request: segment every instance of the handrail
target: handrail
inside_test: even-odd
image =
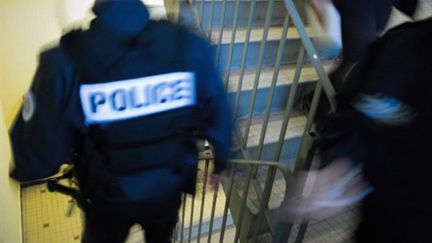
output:
[[[224,200],[218,197],[219,193],[219,189],[213,192],[208,192],[206,184],[210,168],[209,163],[213,160],[211,156],[202,157],[201,167],[204,166],[205,170],[200,172],[204,177],[201,194],[197,194],[187,199],[184,196],[184,202],[180,211],[181,215],[180,217],[181,221],[178,225],[176,239],[180,242],[190,242],[195,239],[198,243],[207,236],[207,242],[211,242],[214,234],[216,204],[220,204],[219,200]],[[249,188],[245,187],[241,188],[242,192],[241,203],[236,212],[229,210],[233,201],[237,191],[241,189],[235,187],[238,172],[237,168],[244,166],[249,167],[248,174],[249,180],[253,180],[251,176],[254,166],[272,168],[280,171],[285,183],[287,189],[292,179],[292,171],[287,165],[278,162],[249,160],[229,160],[230,168],[228,177],[225,177],[222,184],[227,192],[225,198],[223,214],[219,216],[218,227],[219,238],[217,242],[226,242],[226,232],[228,229],[233,230],[227,223],[232,213],[236,213],[234,220],[236,221],[234,242],[242,241],[247,233],[246,229],[242,229],[241,226],[246,217],[245,210],[248,206],[248,198]],[[210,200],[206,200],[207,194],[212,194],[211,203],[211,207],[204,205]],[[209,220],[205,222],[203,220],[203,213],[211,214]],[[278,220],[273,222],[278,230],[285,224],[277,225]],[[261,198],[260,204],[269,203]],[[286,190],[282,201],[286,201]],[[199,215],[199,218],[194,220],[194,215]],[[275,243],[282,243],[287,241],[275,241]],[[196,189],[200,192],[200,187]],[[194,231],[199,233],[194,235]],[[189,209],[190,213],[185,212]],[[210,212],[207,210],[211,208]],[[189,223],[188,228],[186,225]]]
[[[311,40],[306,32],[304,24],[292,0],[284,0],[285,5],[291,16],[292,20],[298,31],[304,47],[305,47],[307,53],[310,58],[310,60],[318,74],[319,78],[319,81],[324,89],[330,104],[332,110],[334,111],[336,107],[335,94],[336,93],[334,88],[330,81],[328,76],[323,67],[320,61],[319,56]]]

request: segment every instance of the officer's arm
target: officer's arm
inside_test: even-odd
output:
[[[218,173],[226,169],[231,143],[232,125],[231,112],[227,100],[227,95],[218,71],[214,62],[213,48],[208,45],[202,52],[201,69],[201,74],[197,75],[203,75],[206,81],[201,94],[205,96],[204,101],[205,109],[208,117],[204,134],[214,147],[215,157],[215,173]]]
[[[12,177],[20,181],[24,181],[38,179],[50,176],[56,173],[62,163],[71,161],[72,155],[73,134],[64,118],[65,106],[64,94],[66,86],[64,84],[65,73],[59,68],[61,60],[58,50],[51,50],[42,54],[40,58],[40,63],[37,70],[30,89],[26,95],[24,103],[20,111],[17,115],[11,130],[11,141],[15,163],[15,167],[11,174]]]

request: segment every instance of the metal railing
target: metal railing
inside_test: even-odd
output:
[[[265,57],[268,49],[269,35],[273,23],[272,18],[275,7],[276,0],[268,0],[256,61],[253,66],[254,75],[248,103],[246,116],[239,116],[239,112],[246,71],[250,66],[248,62],[252,33],[254,31],[257,8],[257,0],[250,0],[244,39],[242,45],[240,63],[237,63],[236,78],[234,81],[233,75],[235,48],[239,41],[240,4],[246,1],[235,0],[231,1],[226,0],[218,1],[221,7],[219,16],[215,10],[215,0],[194,0],[189,2],[195,15],[196,25],[216,46],[216,60],[224,69],[224,82],[228,90],[235,95],[232,104],[233,116],[236,122],[236,138],[239,142],[239,147],[244,160],[232,160],[228,178],[224,183],[224,188],[226,195],[225,206],[219,231],[220,237],[218,242],[230,242],[224,240],[228,218],[232,217],[233,225],[235,232],[233,242],[257,242],[261,234],[261,227],[266,228],[273,238],[273,242],[287,242],[291,228],[291,224],[276,223],[276,219],[270,215],[270,205],[278,169],[285,179],[283,185],[288,186],[290,171],[288,166],[280,162],[290,128],[290,124],[296,111],[296,107],[304,69],[306,65],[311,66],[316,73],[317,79],[310,109],[308,111],[301,135],[301,140],[298,150],[295,154],[295,163],[292,170],[296,171],[310,168],[313,155],[313,137],[310,133],[320,98],[324,92],[333,111],[335,107],[334,95],[335,91],[327,75],[322,63],[293,0],[283,0],[286,12],[282,22],[278,46],[272,67],[273,71],[265,100],[264,110],[259,114],[262,119],[259,132],[251,128],[257,116],[256,104],[259,99],[261,77],[265,63]],[[293,69],[289,90],[284,107],[279,110],[281,122],[271,158],[272,162],[262,161],[270,122],[273,112],[272,103],[275,98],[277,86],[281,85],[279,76],[285,67]],[[194,225],[194,210],[191,210],[188,229],[185,225],[186,207],[195,208],[196,197],[184,200],[178,242],[190,242],[192,238],[199,242],[202,236],[204,202],[206,197],[204,192],[201,196],[201,209],[198,223]],[[284,61],[285,49],[290,48],[289,33],[293,27],[296,31],[301,44],[294,64]],[[234,179],[239,165],[248,166],[247,175],[236,179],[244,182],[243,190],[235,190]],[[214,192],[208,232],[208,243],[213,239],[214,215],[218,192]],[[254,190],[259,202],[256,206],[257,213],[253,216],[245,216],[250,210],[250,190]],[[255,151],[251,152],[249,144],[252,132],[259,134]],[[307,227],[307,222],[303,223],[295,241],[300,243]],[[205,159],[205,165],[204,181],[207,180],[208,163],[210,159]],[[234,5],[233,12],[227,12],[229,4]],[[260,177],[262,166],[267,167],[263,176]],[[234,86],[234,90],[229,88],[232,82],[238,82]],[[193,236],[193,227],[197,227],[197,234]],[[240,202],[231,203],[236,196]],[[222,50],[225,45],[225,55],[223,59]],[[226,21],[227,16],[232,17],[232,21]],[[203,191],[206,191],[206,183],[203,183]],[[219,17],[216,28],[215,16]],[[224,34],[229,36],[224,40]],[[189,231],[186,237],[186,227]],[[207,3],[210,9],[206,8]],[[246,12],[243,7],[242,12]]]
[[[278,76],[281,71],[283,61],[284,49],[287,48],[286,43],[288,30],[293,25],[301,40],[301,44],[297,59],[295,68],[286,105],[283,111],[283,124],[280,131],[279,137],[273,158],[274,161],[279,161],[287,128],[295,108],[301,76],[306,62],[313,67],[318,77],[312,104],[307,115],[307,123],[303,132],[308,133],[311,128],[313,120],[323,89],[333,111],[335,107],[335,101],[334,99],[335,91],[319,58],[319,55],[306,31],[305,26],[292,0],[284,0],[284,5],[287,12],[283,22],[283,29],[280,37],[280,41],[277,49],[271,82],[266,100],[263,124],[260,134],[258,147],[256,155],[254,159],[258,160],[262,159],[262,152],[269,121],[272,110],[272,101],[274,98],[276,86],[278,85]],[[254,66],[255,72],[252,91],[250,96],[248,110],[242,132],[241,145],[243,149],[247,149],[252,121],[255,115],[254,108],[256,104],[261,75],[269,32],[270,31],[275,0],[269,0],[267,10],[265,16],[265,22],[256,66]],[[227,87],[230,82],[234,81],[231,76],[233,52],[236,41],[236,36],[238,25],[238,21],[240,10],[240,0],[235,0],[235,5],[232,23],[230,26],[230,42],[224,44],[228,44],[228,53],[225,60],[221,60],[221,49],[224,32],[226,28],[226,9],[228,0],[222,0],[222,7],[219,25],[218,36],[215,44],[217,48],[217,54],[216,56],[218,63],[225,67],[224,72],[224,80]],[[243,45],[240,66],[238,73],[238,80],[235,91],[235,97],[232,108],[235,119],[239,119],[238,115],[238,111],[244,76],[247,64],[249,44],[253,27],[254,15],[256,11],[256,0],[251,0],[247,22],[246,33]],[[208,28],[201,29],[208,36],[212,36],[214,16],[214,0],[211,0],[211,10],[209,16],[205,15],[204,6],[206,0],[194,0],[195,7],[199,6],[200,11],[195,11],[198,26],[201,26],[204,20],[208,18]]]
[[[252,234],[244,225],[251,222],[248,218],[255,216],[246,210],[253,204],[262,206],[268,203],[268,199],[257,196],[254,201],[250,199],[250,194],[253,194],[251,186],[253,172],[255,168],[266,170],[273,169],[279,172],[278,176],[284,182],[283,191],[285,191],[292,177],[290,169],[282,163],[262,161],[244,160],[229,160],[230,169],[228,175],[222,179],[221,184],[217,189],[213,191],[208,188],[209,173],[211,172],[211,166],[212,158],[209,156],[201,159],[196,192],[194,196],[183,195],[183,203],[180,212],[180,221],[176,229],[175,238],[176,242],[252,242],[260,242],[257,234]],[[277,224],[277,217],[270,217],[266,219],[269,221],[271,235],[273,235],[277,229],[280,230],[281,224]],[[262,231],[256,223],[253,232],[258,232]],[[278,241],[272,241],[278,243],[286,242],[282,238]],[[280,198],[281,203],[285,198]],[[239,183],[239,180],[247,183]],[[219,187],[223,186],[223,192]]]

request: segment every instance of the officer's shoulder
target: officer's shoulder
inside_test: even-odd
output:
[[[42,62],[42,61],[47,62],[54,62],[57,64],[61,64],[65,62],[68,62],[69,58],[66,52],[65,47],[65,43],[73,42],[72,39],[76,38],[79,33],[81,33],[81,30],[73,30],[68,32],[61,36],[59,40],[48,43],[43,46],[42,45],[42,50],[39,55],[39,61]]]
[[[49,60],[54,59],[57,57],[58,57],[60,51],[59,48],[59,41],[54,41],[44,45],[41,47],[41,51],[39,54],[39,61],[45,61]]]

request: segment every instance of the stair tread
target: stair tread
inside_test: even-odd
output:
[[[274,143],[278,142],[279,136],[281,129],[284,117],[283,112],[275,112],[271,113],[266,132],[264,142],[264,144]],[[286,140],[302,136],[307,120],[306,116],[299,116],[295,117],[291,117],[288,126],[287,131],[285,135],[285,140]],[[254,147],[258,146],[263,125],[264,117],[263,115],[252,118],[251,127],[249,133],[247,147]],[[246,119],[241,119],[238,123],[243,136],[245,131]]]
[[[251,186],[248,194],[247,207],[253,215],[257,215],[259,211],[260,203],[258,195],[262,193],[267,175],[268,170],[263,167],[260,167],[258,172],[257,183],[261,188],[261,192],[257,193],[256,187]],[[270,116],[268,127],[266,131],[264,143],[266,145],[278,142],[284,117],[284,112],[273,112]],[[285,195],[286,187],[285,179],[281,172],[277,171],[273,187],[268,206],[269,210],[274,210],[278,209]],[[287,130],[285,134],[285,141],[292,139],[301,139],[307,122],[307,117],[303,116],[292,116],[289,121]],[[253,118],[249,134],[247,147],[249,148],[258,146],[263,125],[264,117],[263,115]],[[246,178],[248,178],[248,170],[244,170],[235,175],[235,187],[238,195],[243,195],[243,191],[245,187]],[[243,135],[244,134],[246,121],[243,119],[238,122]],[[294,158],[288,164],[292,166]]]
[[[286,85],[292,83],[295,72],[295,65],[282,65],[279,72],[277,81],[277,85]],[[261,72],[259,81],[258,88],[263,88],[270,87],[274,73],[274,67],[264,67]],[[300,77],[300,82],[309,82],[318,80],[318,76],[313,66],[308,64],[303,67]],[[252,90],[253,88],[256,73],[255,69],[247,69],[243,77],[243,81],[242,85],[241,90]],[[239,80],[240,76],[239,71],[231,72],[230,80],[228,84],[228,92],[235,92],[238,88]],[[330,61],[323,63],[324,68],[327,72],[334,68],[336,62]]]
[[[202,0],[206,3],[211,3],[212,1],[217,2],[225,2],[223,1],[232,2],[236,2],[236,0]],[[256,2],[269,2],[269,0],[256,0]],[[201,1],[196,1],[196,5],[200,7]],[[251,0],[240,0],[240,2],[251,2]],[[283,2],[283,0],[273,0],[276,2]]]
[[[271,210],[279,208],[280,205],[285,195],[286,187],[285,179],[281,172],[277,170],[275,178],[273,185],[273,188],[268,205]],[[242,170],[238,170],[235,175],[234,184],[238,195],[242,197],[246,185],[246,181],[248,177],[249,170],[242,167]],[[255,187],[251,185],[248,194],[247,207],[253,215],[257,215],[259,211],[260,204],[261,202],[257,199],[259,198]],[[268,167],[261,166],[259,168],[257,176],[255,180],[261,188],[261,194],[265,184],[265,178],[267,177]]]
[[[262,40],[264,32],[264,26],[257,26],[252,28],[251,34],[249,40],[251,42],[259,42]],[[281,39],[282,34],[283,30],[283,26],[272,26],[269,28],[268,39],[269,41],[273,40],[277,40]],[[237,29],[234,43],[241,43],[245,42],[247,32],[246,28]],[[230,44],[232,37],[232,29],[228,28],[224,28],[222,38],[222,44]],[[288,28],[287,39],[299,39],[299,34],[297,30],[294,26]],[[217,43],[219,38],[220,29],[214,29],[211,34],[211,39],[213,43]],[[309,36],[313,36],[313,32],[310,27],[306,26],[306,31]]]

